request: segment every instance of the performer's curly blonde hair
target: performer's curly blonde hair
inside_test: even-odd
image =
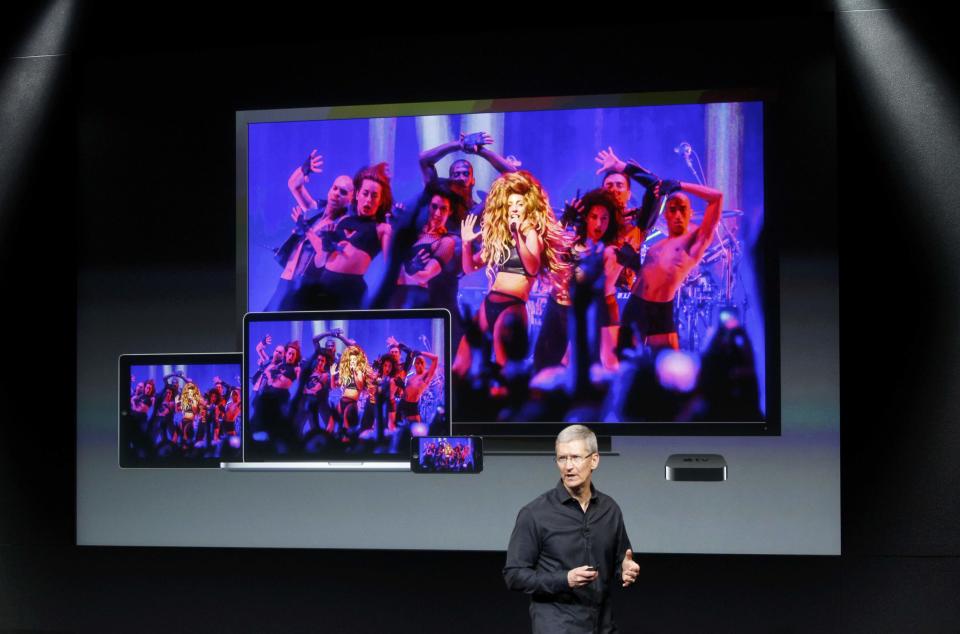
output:
[[[350,362],[351,358],[356,358],[356,368],[354,378],[358,375],[363,376],[367,375],[369,365],[367,357],[362,348],[356,345],[351,345],[344,349],[337,367],[337,373],[341,376],[350,371]]]
[[[530,229],[535,230],[543,244],[537,276],[549,286],[561,287],[567,284],[571,269],[569,250],[572,241],[556,218],[551,208],[548,196],[539,181],[527,170],[505,173],[493,182],[485,202],[482,232],[483,246],[480,257],[487,264],[486,273],[488,280],[492,284],[497,270],[504,265],[510,256],[510,246],[513,240],[509,225],[509,195],[516,194],[523,196],[525,204],[525,215],[520,228],[521,234]]]
[[[188,382],[183,388],[180,395],[176,396],[176,402],[180,405],[182,410],[186,413],[188,406],[193,412],[202,407],[205,403],[199,388],[194,382]]]

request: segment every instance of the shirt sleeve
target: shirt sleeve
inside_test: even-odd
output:
[[[568,590],[567,571],[547,572],[535,569],[540,553],[540,541],[535,521],[530,511],[525,508],[520,511],[510,539],[503,575],[508,588],[530,594],[538,593],[557,594]]]
[[[618,582],[622,579],[622,565],[625,554],[628,549],[632,550],[631,543],[625,529],[625,525],[623,520],[622,513],[617,506],[618,523],[616,541],[616,556],[615,577]]]

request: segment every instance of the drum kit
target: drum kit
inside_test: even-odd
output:
[[[422,394],[419,405],[419,409],[421,417],[421,421],[428,423],[433,420],[437,410],[444,402],[444,378],[445,374],[442,367],[436,373]]]

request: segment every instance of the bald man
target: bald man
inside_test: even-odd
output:
[[[633,347],[640,343],[652,348],[665,348],[679,349],[679,338],[674,317],[674,307],[677,292],[691,270],[700,262],[712,240],[721,215],[722,195],[718,190],[696,184],[681,182],[678,190],[669,195],[663,214],[668,230],[668,237],[648,249],[622,316],[618,349]],[[707,201],[702,225],[691,225],[692,209],[689,194]],[[619,258],[623,262],[629,258]],[[630,250],[625,247],[621,252]]]
[[[284,267],[274,294],[267,306],[266,311],[287,310],[302,310],[308,307],[298,305],[297,291],[306,271],[311,265],[321,268],[327,255],[322,246],[321,232],[333,229],[337,220],[345,214],[353,201],[355,188],[352,177],[348,175],[340,175],[335,178],[327,194],[326,200],[317,200],[312,197],[306,186],[312,174],[322,173],[323,157],[313,150],[301,166],[297,167],[288,179],[288,187],[296,202],[291,214],[294,226],[290,236],[275,252],[277,261]],[[308,212],[317,211],[308,218]]]

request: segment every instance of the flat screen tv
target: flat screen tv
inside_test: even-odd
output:
[[[764,206],[764,101],[751,93],[690,92],[503,99],[237,112],[238,312],[442,308],[452,314],[452,433],[544,437],[573,422],[588,423],[604,435],[773,435],[780,434],[778,274],[771,219]]]

